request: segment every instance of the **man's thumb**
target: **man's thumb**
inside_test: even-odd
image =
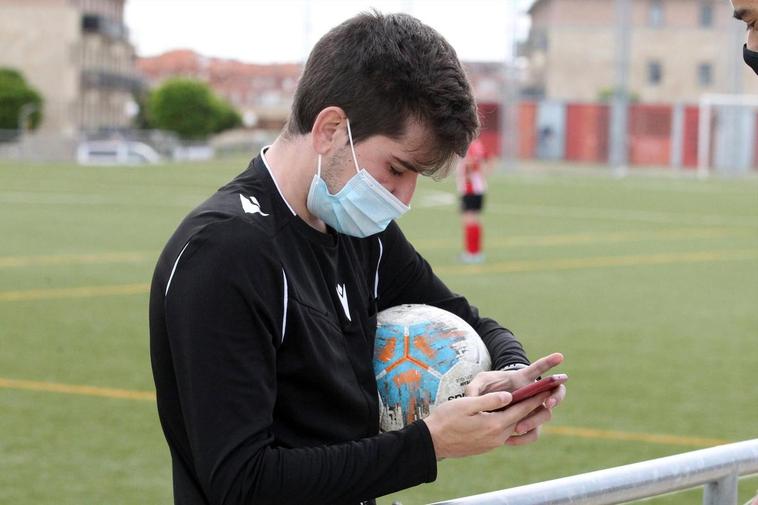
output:
[[[471,414],[475,414],[479,412],[486,412],[499,410],[507,406],[512,401],[512,396],[509,392],[499,391],[475,397],[470,397],[469,408]]]

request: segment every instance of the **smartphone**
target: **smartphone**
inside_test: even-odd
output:
[[[533,383],[518,389],[512,393],[512,400],[508,407],[519,402],[532,397],[540,393],[554,388],[565,383],[568,379],[568,374],[556,374],[541,379]]]
[[[556,374],[541,379],[533,383],[518,389],[512,392],[512,401],[505,407],[496,411],[504,410],[509,407],[517,403],[532,397],[542,392],[547,391],[567,382],[568,378],[568,374]],[[491,392],[499,389],[489,388],[487,392]]]

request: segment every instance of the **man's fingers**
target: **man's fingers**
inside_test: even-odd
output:
[[[464,392],[464,396],[467,397],[477,396],[480,392],[480,388],[479,384],[475,382],[471,382],[465,387]]]
[[[499,387],[500,383],[504,380],[499,376],[503,373],[499,371],[487,371],[478,373],[471,382],[465,387],[465,396],[476,396],[495,391],[507,391],[508,387]]]
[[[547,372],[551,369],[563,362],[564,358],[561,353],[554,353],[539,359],[527,367],[521,370],[520,372],[527,376],[529,380],[533,381]]]
[[[550,395],[550,392],[543,392],[531,398],[522,401],[506,408],[506,412],[513,418],[515,422],[518,422],[530,415],[530,413],[539,408]]]
[[[508,375],[506,375],[495,381],[490,382],[483,387],[479,389],[479,394],[485,394],[490,392],[499,391],[506,391],[512,387],[512,378]]]
[[[459,400],[467,405],[467,412],[472,415],[482,412],[494,411],[503,408],[510,404],[512,397],[510,393],[502,391],[485,394],[480,396],[465,397]]]
[[[546,408],[551,409],[558,405],[565,399],[566,393],[566,389],[565,385],[561,385],[551,391],[551,396],[546,400],[545,405]]]
[[[534,442],[539,438],[540,432],[539,428],[537,428],[523,435],[514,435],[508,438],[505,443],[506,445],[515,446],[525,445]]]
[[[544,407],[539,407],[517,423],[514,429],[514,435],[523,435],[535,429],[551,420],[552,416],[552,412],[548,409]]]

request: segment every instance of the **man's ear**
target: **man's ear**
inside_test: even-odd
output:
[[[325,155],[335,151],[343,146],[346,142],[346,128],[344,124],[346,121],[346,115],[343,109],[336,106],[331,106],[322,110],[317,116],[314,122],[311,132],[311,140],[314,151],[319,154]]]

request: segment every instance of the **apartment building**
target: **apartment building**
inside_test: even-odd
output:
[[[134,112],[133,93],[143,85],[135,69],[135,51],[129,40],[129,32],[123,22],[124,0],[0,0],[0,66],[11,67],[21,71],[32,86],[39,90],[44,98],[44,118],[39,131],[73,137],[80,132],[128,127]]]
[[[630,0],[628,69],[630,94],[642,102],[696,102],[703,93],[741,93],[758,94],[758,79],[740,60],[745,28],[732,18],[731,4],[725,0]],[[574,101],[595,101],[608,95],[615,87],[618,35],[616,2],[612,0],[536,0],[530,8],[531,26],[529,37],[521,49],[528,62],[524,90],[527,95],[540,98]]]

